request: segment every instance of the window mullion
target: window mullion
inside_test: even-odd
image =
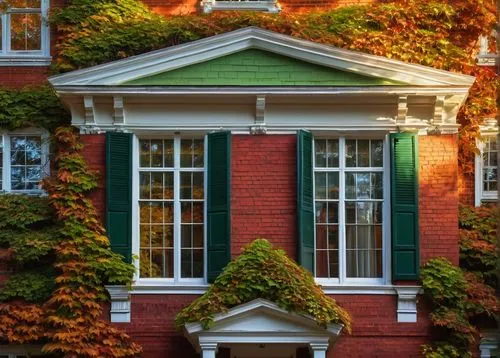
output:
[[[345,138],[341,137],[339,140],[339,208],[338,216],[339,224],[339,283],[343,284],[345,279],[346,273],[346,254],[345,219]]]
[[[174,256],[174,281],[178,282],[181,277],[181,236],[181,213],[180,190],[180,160],[181,144],[180,137],[176,136],[174,139]]]

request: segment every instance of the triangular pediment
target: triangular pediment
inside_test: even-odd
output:
[[[161,86],[364,86],[387,85],[397,85],[402,83],[380,78],[372,77],[319,65],[266,51],[255,49],[250,49],[219,57],[214,59],[126,82],[122,85]]]
[[[58,89],[69,87],[115,86],[227,86],[307,86],[311,87],[324,86],[384,86],[391,85],[420,86],[437,86],[470,87],[474,81],[473,77],[357,52],[350,51],[292,37],[254,27],[246,28],[112,62],[52,77],[48,80]],[[278,69],[271,70],[271,64]],[[282,71],[277,67],[284,66]],[[290,66],[294,71],[290,72]]]
[[[214,316],[214,325],[205,331],[199,323],[192,323],[186,324],[185,328],[188,334],[207,334],[230,332],[236,332],[252,334],[276,334],[277,332],[291,334],[311,334],[324,335],[325,337],[336,336],[342,331],[342,325],[336,324],[329,324],[326,328],[319,326],[315,320],[311,317],[292,313],[280,308],[272,302],[262,299],[258,299],[248,303],[232,308],[228,312]]]

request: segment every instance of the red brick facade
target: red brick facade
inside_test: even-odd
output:
[[[266,238],[275,245],[284,249],[290,257],[295,259],[296,253],[296,135],[245,136],[236,134],[232,137],[231,170],[231,226],[232,242],[231,253],[234,258],[241,252],[241,247],[259,237]]]
[[[419,136],[419,212],[420,234],[420,260],[421,264],[436,256],[443,256],[448,258],[454,263],[458,265],[458,180],[457,139],[456,135],[443,135],[439,136]]]

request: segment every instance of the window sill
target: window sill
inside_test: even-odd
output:
[[[281,11],[281,9],[275,0],[270,0],[268,1],[265,0],[261,1],[203,1],[203,10],[205,13],[209,13],[213,11],[227,11],[231,10],[235,11],[239,10],[244,11],[261,11],[273,13],[277,13]]]
[[[202,284],[193,284],[189,283],[173,284],[163,283],[165,284],[155,283],[140,282],[133,285],[130,294],[136,295],[137,294],[187,294],[200,295],[205,293],[209,289],[209,284],[204,283]]]
[[[4,56],[0,56],[0,67],[15,66],[50,66],[52,57],[48,56],[11,56],[8,55]]]

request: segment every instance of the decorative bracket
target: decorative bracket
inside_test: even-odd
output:
[[[444,124],[444,117],[445,111],[444,113],[445,100],[445,96],[436,96],[434,110],[433,122],[431,123],[434,125],[440,125]]]
[[[131,305],[130,294],[127,287],[128,286],[115,285],[111,286],[105,286],[108,291],[110,295],[111,301],[111,308],[110,312],[111,318],[111,322],[117,322],[126,323],[131,321]]]
[[[399,96],[398,99],[398,108],[397,119],[396,123],[399,124],[405,124],[406,122],[407,115],[408,111],[408,97],[406,96]]]
[[[125,124],[125,117],[124,104],[123,97],[121,96],[114,96],[113,99],[113,103],[114,113],[113,118],[115,126],[116,125],[121,125]]]
[[[266,97],[262,95],[256,97],[256,111],[254,125],[250,127],[250,133],[254,135],[259,135],[266,134],[267,130],[265,120]]]
[[[400,323],[417,323],[417,296],[421,288],[418,286],[393,286],[398,295],[397,320]]]
[[[84,100],[85,118],[85,123],[86,125],[90,125],[95,124],[95,111],[93,97],[91,96],[84,96]]]

